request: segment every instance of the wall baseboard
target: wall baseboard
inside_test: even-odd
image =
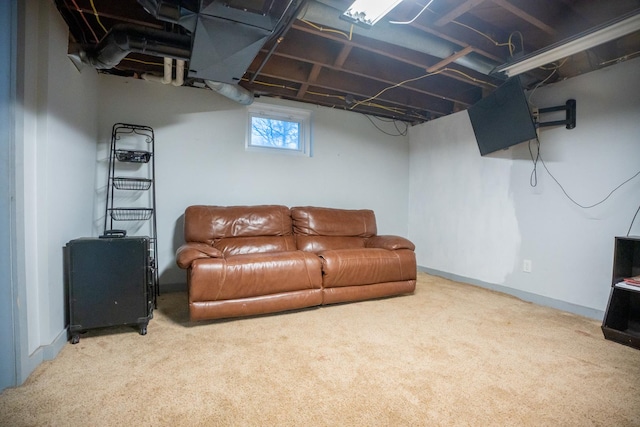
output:
[[[183,283],[177,283],[161,284],[160,287],[160,294],[164,293],[179,292],[185,292],[187,291],[187,287],[186,283],[182,282]]]
[[[443,278],[476,286],[507,294],[516,297],[525,301],[575,314],[597,320],[602,320],[604,317],[604,311],[599,310],[567,302],[512,288],[506,286],[498,285],[454,274],[425,267],[419,266],[418,271]]]
[[[47,345],[40,346],[24,360],[20,367],[16,380],[16,386],[22,385],[36,368],[44,361],[53,360],[67,343],[68,341],[68,329],[65,327],[51,343]]]

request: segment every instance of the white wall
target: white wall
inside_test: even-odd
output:
[[[480,156],[467,113],[462,112],[412,128],[410,132],[411,147],[409,209],[409,236],[417,245],[418,264],[427,269],[466,279],[474,283],[504,286],[517,294],[541,297],[543,302],[569,309],[576,308],[589,315],[599,316],[606,307],[611,279],[614,237],[626,234],[634,214],[640,203],[640,176],[621,188],[604,203],[591,209],[582,209],[571,203],[539,162],[537,170],[538,186],[530,187],[533,166],[526,143],[486,157]],[[541,154],[548,168],[573,198],[583,205],[591,205],[604,198],[618,185],[640,171],[640,145],[637,140],[640,133],[640,58],[541,88],[533,93],[532,102],[540,108],[564,104],[570,98],[577,99],[577,128],[572,130],[558,127],[540,129]],[[532,273],[523,272],[523,259],[532,260]],[[630,234],[640,234],[640,218]],[[543,121],[556,118],[543,116]]]
[[[152,126],[155,132],[158,236],[158,253],[161,286],[185,282],[185,273],[175,266],[175,250],[183,243],[182,216],[186,207],[195,204],[228,205],[281,204],[289,206],[310,205],[355,209],[370,208],[376,212],[379,233],[407,235],[409,145],[407,136],[392,137],[380,132],[362,115],[344,111],[262,98],[260,102],[292,106],[311,110],[313,115],[313,157],[306,157],[250,151],[245,151],[246,108],[208,90],[183,87],[178,88],[145,81],[101,75],[100,79],[98,179],[98,191],[94,234],[102,233],[104,210],[104,186],[107,175],[108,144],[113,123],[121,122]],[[397,132],[387,125],[387,132]]]
[[[58,346],[66,342],[62,249],[66,241],[92,233],[93,204],[95,187],[94,172],[96,151],[97,95],[97,74],[92,70],[81,74],[66,57],[68,40],[66,26],[50,1],[36,0],[26,2],[24,20],[18,44],[23,50],[19,55],[16,115],[16,234],[18,258],[18,304],[20,331],[27,331],[20,339],[32,364],[56,354],[41,354],[41,349],[56,342]]]

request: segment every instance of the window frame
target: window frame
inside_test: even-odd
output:
[[[247,107],[247,120],[245,144],[246,151],[267,152],[288,154],[308,157],[312,157],[312,140],[311,136],[312,118],[312,113],[308,110],[261,103],[254,103]],[[252,144],[252,126],[254,117],[268,119],[298,123],[299,127],[298,132],[298,148],[294,149],[281,147]]]

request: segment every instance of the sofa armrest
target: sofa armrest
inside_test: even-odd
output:
[[[223,256],[222,252],[216,248],[204,243],[187,243],[178,248],[176,255],[176,262],[179,267],[185,269],[189,268],[192,262],[197,259],[208,258],[222,258]]]
[[[380,248],[390,250],[407,249],[411,250],[415,250],[415,245],[409,240],[405,238],[399,236],[389,235],[381,235],[368,238],[365,243],[365,247],[370,248]]]

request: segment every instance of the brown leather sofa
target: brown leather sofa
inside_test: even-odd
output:
[[[355,301],[411,293],[415,290],[417,270],[413,243],[406,239],[396,236],[378,236],[374,212],[370,210],[349,210],[314,207],[292,207],[273,205],[220,207],[199,205],[186,208],[184,219],[184,235],[186,243],[179,248],[176,255],[178,265],[187,270],[190,320],[215,319],[271,313],[341,302]]]

